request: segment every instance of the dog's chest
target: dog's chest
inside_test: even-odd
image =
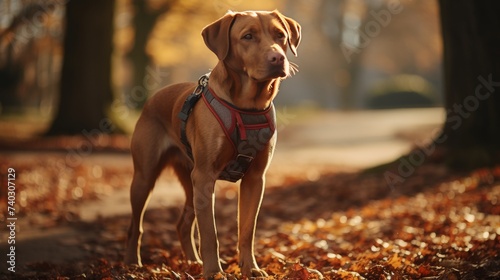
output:
[[[207,88],[202,94],[203,100],[223,129],[226,136],[233,145],[234,154],[233,158],[226,166],[220,174],[219,179],[235,182],[242,178],[245,174],[256,155],[265,148],[275,133],[276,125],[275,110],[272,104],[268,109],[261,111],[252,111],[240,110],[227,103],[220,99]]]

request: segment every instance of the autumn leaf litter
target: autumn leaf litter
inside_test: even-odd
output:
[[[267,279],[495,279],[500,277],[500,167],[481,169],[465,174],[453,173],[439,166],[424,165],[402,183],[391,189],[381,174],[331,172],[325,173],[311,181],[296,173],[278,172],[281,184],[267,189],[260,215],[256,241],[257,263],[270,275]],[[145,216],[145,232],[142,252],[144,267],[126,266],[122,261],[129,219],[127,215],[98,219],[93,223],[83,222],[79,217],[79,205],[85,201],[99,199],[111,195],[119,188],[127,188],[131,178],[130,168],[81,164],[76,168],[61,171],[54,163],[52,158],[44,161],[18,166],[17,171],[23,174],[18,185],[18,217],[26,217],[34,227],[56,227],[62,224],[79,229],[85,241],[74,246],[89,253],[90,258],[73,260],[60,264],[44,261],[25,264],[15,276],[22,279],[200,279],[201,265],[183,260],[175,229],[181,206],[150,209]],[[217,190],[216,213],[221,252],[225,272],[240,280],[236,248],[237,186],[220,183]],[[7,163],[2,160],[0,164],[2,172],[7,169]],[[3,272],[0,277],[7,278],[13,275]]]

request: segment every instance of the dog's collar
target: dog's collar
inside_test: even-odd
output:
[[[187,119],[194,106],[201,97],[221,126],[227,138],[232,144],[234,152],[233,158],[226,166],[219,175],[219,179],[235,182],[242,178],[245,174],[257,153],[263,150],[267,145],[274,134],[276,129],[276,121],[274,105],[272,103],[266,110],[243,110],[220,98],[209,89],[208,84],[208,75],[204,75],[199,79],[198,86],[194,92],[187,98],[179,114],[181,121],[181,139],[186,148],[187,154],[193,159],[191,148],[186,133],[186,129]]]

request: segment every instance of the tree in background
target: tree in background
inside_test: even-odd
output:
[[[331,91],[337,98],[335,105],[341,109],[348,109],[371,106],[371,98],[378,85],[383,83],[388,84],[391,80],[395,80],[404,74],[422,78],[438,87],[440,70],[441,46],[437,13],[437,3],[433,2],[403,1],[366,1],[325,0],[317,2],[318,8],[313,10],[308,18],[312,18],[314,23],[314,31],[319,30],[323,34],[314,42],[321,43],[326,38],[321,48],[329,51],[317,52],[324,57],[321,61],[332,60],[329,64],[333,69],[329,70],[334,86]],[[399,93],[412,87],[400,80],[403,88],[387,87],[383,91],[384,97],[392,92],[398,93],[398,98],[390,99],[393,106],[413,105],[406,95]],[[319,67],[325,67],[326,63],[306,70],[314,75],[324,75],[324,73],[313,73]],[[331,54],[334,58],[328,58],[327,54]],[[299,13],[304,14],[302,7]]]
[[[500,33],[498,29],[500,25],[500,1],[439,0],[444,50],[445,103],[447,116],[441,135],[436,141],[444,153],[444,160],[452,167],[464,169],[496,164],[500,162]]]
[[[113,47],[113,19],[115,4],[114,0],[73,0],[66,3],[66,29],[64,41],[64,54],[60,85],[60,99],[56,116],[48,132],[49,135],[66,134],[76,134],[96,129],[103,133],[109,133],[114,129],[106,115],[106,111],[112,101],[111,74],[111,55]]]
[[[342,109],[349,109],[354,107],[354,102],[355,88],[359,78],[359,74],[362,68],[361,62],[363,57],[363,52],[359,50],[359,31],[364,29],[368,18],[362,14],[369,4],[357,1],[350,2],[346,1],[330,1],[326,0],[321,2],[321,15],[317,18],[319,26],[323,26],[324,32],[333,51],[337,53],[338,60],[334,62],[339,65],[334,77],[340,91],[339,106]],[[375,4],[380,6],[380,3]]]
[[[134,14],[133,22],[134,28],[134,39],[132,48],[128,54],[133,66],[133,74],[132,89],[124,93],[127,95],[133,95],[134,86],[143,85],[147,72],[147,66],[150,65],[152,60],[150,56],[146,51],[147,43],[159,17],[164,14],[168,13],[179,1],[175,0],[160,1],[158,7],[153,7],[148,3],[151,1],[139,0],[133,0]],[[147,99],[145,95],[141,95],[141,100],[135,100],[134,104],[126,104],[135,108],[142,108]],[[126,96],[125,99],[138,99]]]
[[[113,101],[111,71],[114,27],[113,22],[113,16],[116,8],[114,2],[82,1],[68,1],[66,17],[67,30],[64,42],[65,53],[61,78],[60,102],[55,120],[47,134],[73,134],[96,129],[102,133],[113,132],[116,128],[123,129],[121,122],[112,125],[108,117],[117,117],[109,114],[114,109],[109,107]],[[132,4],[134,17],[132,21],[133,37],[130,50],[126,55],[131,63],[129,88],[122,88],[117,90],[127,102],[123,103],[130,108],[141,109],[150,93],[150,86],[152,71],[156,71],[154,58],[147,47],[158,21],[165,15],[174,11],[183,15],[186,19],[201,6],[199,1],[195,1],[181,4],[179,0],[134,0]],[[182,32],[185,21],[178,20],[179,32]],[[154,83],[160,85],[159,80]],[[158,73],[153,73],[156,78]],[[176,37],[170,33],[170,37]]]
[[[35,104],[40,106],[41,101],[48,98],[43,92],[53,80],[49,81],[49,75],[30,75],[32,69],[38,66],[47,71],[52,71],[52,59],[46,59],[42,61],[43,57],[48,52],[42,49],[42,43],[45,46],[52,46],[56,43],[54,39],[50,34],[50,25],[46,24],[48,18],[50,23],[51,14],[56,8],[56,4],[52,1],[31,1],[27,2],[17,11],[11,7],[16,5],[11,1],[0,2],[0,18],[7,19],[8,24],[5,29],[0,30],[0,115],[4,114],[24,112],[23,106]],[[51,55],[56,53],[59,49],[55,48],[50,50]],[[38,85],[43,83],[43,87]]]

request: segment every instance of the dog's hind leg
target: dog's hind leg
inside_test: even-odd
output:
[[[184,156],[179,153],[178,159],[172,165],[177,176],[185,192],[186,199],[182,214],[177,224],[177,233],[186,259],[201,263],[201,260],[197,251],[194,237],[195,227],[195,215],[193,199],[193,185],[191,179],[192,164],[186,160],[182,160]]]
[[[145,211],[151,192],[153,189],[157,178],[167,162],[169,142],[165,132],[160,125],[153,120],[146,117],[141,117],[138,122],[132,139],[131,148],[134,165],[134,174],[130,191],[130,198],[132,209],[132,217],[128,235],[127,250],[125,256],[125,263],[142,265],[140,253],[141,239],[143,232],[142,224]]]

